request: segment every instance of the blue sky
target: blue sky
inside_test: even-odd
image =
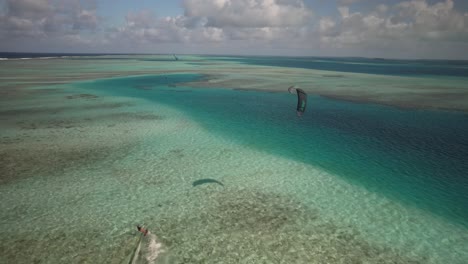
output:
[[[468,59],[468,1],[462,0],[249,0],[178,0],[172,1],[140,0],[136,1],[124,0],[0,0],[0,51],[35,52],[77,52],[158,53],[232,54],[329,56],[354,56],[400,58]]]

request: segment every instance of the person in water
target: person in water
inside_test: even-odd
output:
[[[139,225],[137,225],[137,227],[138,231],[144,234],[145,237],[149,231],[147,231],[149,230],[142,227]]]

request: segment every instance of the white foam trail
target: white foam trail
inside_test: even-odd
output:
[[[131,261],[131,264],[133,264],[137,263],[138,258],[140,250],[142,240],[142,236],[141,236],[137,247],[134,253],[134,255]]]
[[[157,237],[157,236],[149,232],[148,231],[149,241],[148,248],[148,252],[146,256],[146,260],[147,260],[149,264],[155,264],[155,262],[157,258],[160,254],[164,252],[164,251],[162,248],[162,243],[158,242]]]

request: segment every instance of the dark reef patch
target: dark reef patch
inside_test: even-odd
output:
[[[20,100],[33,97],[32,96],[36,97],[38,96],[47,95],[55,93],[56,94],[63,92],[63,89],[59,88],[35,89],[29,89],[27,88],[40,85],[40,83],[16,83],[14,84],[0,85],[0,100]],[[45,85],[53,85],[57,83],[48,83]]]
[[[104,103],[98,104],[86,105],[78,107],[76,108],[94,109],[112,109],[124,107],[128,107],[135,106],[135,103],[125,102],[116,102],[114,103]]]
[[[344,76],[345,75],[335,74],[325,74],[321,76],[323,77],[338,78],[343,78]]]
[[[77,94],[75,95],[71,95],[65,97],[68,99],[94,99],[98,98],[98,96],[91,94]]]
[[[55,120],[40,121],[32,122],[34,121],[29,122],[25,121],[19,121],[16,123],[20,128],[21,129],[25,130],[32,129],[67,129],[72,128],[81,127],[80,125],[75,122],[71,120],[60,120]]]
[[[0,262],[5,263],[106,263],[122,263],[131,253],[134,249],[135,241],[135,236],[123,236],[115,243],[107,244],[104,248],[100,241],[106,240],[104,233],[99,229],[89,230],[82,232],[74,231],[64,227],[57,230],[50,230],[45,234],[38,234],[38,232],[21,233],[9,238],[2,237],[0,245]]]
[[[305,207],[291,199],[288,199],[276,194],[268,194],[257,192],[237,191],[238,198],[220,196],[217,200],[218,204],[215,209],[216,213],[214,217],[210,216],[215,223],[229,227],[230,231],[250,231],[257,232],[261,230],[272,232],[278,231],[288,224],[291,224],[316,220],[317,216],[317,212]],[[207,218],[207,215],[202,216]]]
[[[128,121],[137,120],[145,121],[158,120],[163,120],[164,118],[163,116],[151,113],[139,112],[125,112],[121,113],[118,113],[106,115],[104,115],[100,118],[105,119],[113,119],[111,118],[130,120]]]
[[[120,113],[104,114],[99,116],[76,118],[66,118],[60,119],[56,117],[52,119],[36,120],[25,120],[17,121],[16,124],[20,129],[24,130],[47,129],[59,129],[82,128],[94,124],[100,124],[100,122],[112,121],[118,123],[128,122],[143,121],[152,121],[163,120],[163,116],[158,115],[150,113],[142,112],[124,112]],[[116,125],[115,123],[112,125],[107,125],[107,127],[112,127]]]
[[[13,181],[30,177],[47,176],[57,176],[69,170],[77,169],[85,167],[89,168],[93,166],[107,166],[102,163],[107,161],[111,162],[124,157],[131,147],[129,144],[125,144],[109,146],[103,146],[63,145],[59,147],[52,143],[51,144],[45,143],[40,144],[36,143],[34,146],[20,147],[13,145],[0,145],[0,184],[6,184]]]
[[[50,107],[42,107],[20,108],[16,109],[0,110],[0,118],[17,118],[23,116],[31,116],[52,115],[70,111],[89,110],[110,109],[114,109],[124,107],[130,107],[135,105],[134,103],[126,102],[114,102],[112,103],[100,103],[77,105],[68,106]]]
[[[200,206],[199,213],[192,212],[184,217],[179,217],[175,219],[155,219],[154,224],[157,228],[156,233],[170,249],[169,254],[175,263],[286,263],[426,263],[425,259],[413,259],[405,256],[389,248],[385,248],[370,244],[356,231],[349,227],[340,227],[321,218],[318,211],[291,198],[272,193],[264,193],[253,190],[230,190],[223,192],[217,192],[209,199],[205,199]]]
[[[0,111],[0,117],[11,117],[28,116],[32,116],[52,114],[56,114],[62,111],[69,109],[71,107],[35,107],[33,108],[24,108],[12,109]]]
[[[24,139],[20,136],[4,136],[0,138],[0,147],[3,143],[3,145],[16,144],[22,142]]]

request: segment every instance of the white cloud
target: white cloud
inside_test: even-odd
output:
[[[362,56],[368,53],[392,56],[405,56],[409,54],[419,57],[449,54],[461,54],[460,47],[468,47],[468,14],[456,10],[452,0],[440,0],[431,4],[426,0],[409,0],[387,5],[375,4],[373,10],[364,12],[356,12],[356,5],[350,7],[343,5],[337,7],[337,16],[312,16],[312,10],[301,0],[183,0],[184,15],[168,17],[157,17],[150,11],[129,12],[126,16],[123,24],[106,29],[98,15],[95,0],[6,0],[6,8],[0,16],[0,37],[8,40],[12,47],[15,43],[14,38],[20,41],[41,39],[42,43],[52,43],[56,46],[79,47],[100,47],[104,51],[118,52],[124,47],[135,52],[152,50],[158,53],[157,46],[181,47],[185,50],[195,50],[201,47],[205,53],[213,48],[229,51],[235,46],[239,53],[254,53],[267,50],[280,49],[296,54],[319,55],[341,55]],[[346,0],[339,3],[350,4],[357,2]],[[0,43],[0,47],[4,50],[6,44]]]
[[[468,32],[467,28],[468,24],[467,16],[454,9],[454,4],[452,0],[447,0],[430,5],[424,0],[403,1],[390,7],[382,5],[377,6],[375,11],[365,14],[357,12],[350,13],[349,8],[342,6],[337,8],[341,16],[337,19],[333,21],[327,20],[321,20],[320,28],[321,38],[322,42],[339,48],[357,46],[369,48],[390,47],[388,46],[400,47],[399,43],[412,43],[412,48],[416,54],[419,52],[416,46],[421,44],[433,46],[435,50],[439,49],[437,42],[466,42],[468,38]]]
[[[77,16],[74,22],[73,27],[75,29],[96,29],[98,25],[98,18],[95,10],[80,10],[77,14]]]
[[[302,34],[300,25],[305,24],[312,12],[299,0],[286,1],[282,0],[214,0],[210,1],[204,0],[188,0],[183,2],[186,9],[184,16],[157,18],[148,12],[129,13],[126,18],[126,24],[118,29],[118,33],[114,32],[109,33],[110,38],[134,39],[141,45],[175,42],[189,45],[203,43],[211,44],[222,43],[233,40],[249,42],[254,39],[257,45],[277,41],[285,41],[289,38],[294,38]]]
[[[454,4],[452,0],[447,0],[444,2],[439,2],[432,5],[427,4],[426,1],[418,0],[412,0],[414,1],[403,2],[397,5],[400,11],[399,14],[403,20],[409,20],[414,35],[422,38],[437,39],[443,39],[449,37],[449,38],[460,34],[466,34],[467,32],[465,25],[468,26],[468,24],[465,15],[454,10]]]
[[[220,28],[206,27],[203,21],[198,19],[193,19],[183,16],[157,18],[151,12],[145,11],[130,13],[126,16],[126,21],[125,25],[115,30],[111,30],[108,34],[109,39],[131,41],[136,45],[144,46],[150,44],[173,43],[183,43],[187,44],[196,43],[216,43],[225,40],[224,30]]]
[[[17,17],[28,18],[40,18],[45,16],[49,13],[51,8],[48,0],[8,0],[6,1],[8,12],[11,16]]]
[[[388,6],[383,4],[381,4],[377,6],[376,10],[380,13],[384,13],[388,11]]]
[[[60,1],[48,0],[7,0],[5,3],[6,9],[0,17],[0,37],[6,38],[17,37],[58,37],[62,35],[78,34],[83,30],[95,30],[98,26],[99,22],[94,1],[90,0],[81,2],[80,0],[64,0]]]
[[[150,28],[157,23],[157,22],[156,18],[152,12],[148,11],[144,10],[146,11],[135,12],[131,12],[127,14],[126,19],[126,25],[124,26],[131,28]]]
[[[298,26],[305,24],[311,15],[311,10],[307,8],[302,0],[291,0],[287,1],[281,0],[184,0],[185,15],[188,17],[203,17],[207,19],[207,26],[222,28],[227,27],[256,27],[260,28],[265,27],[275,27]]]
[[[340,0],[339,2],[344,5],[353,4],[353,3],[362,2],[366,0]]]
[[[334,28],[336,24],[334,20],[332,18],[328,17],[323,17],[325,18],[321,18],[319,22],[319,30],[321,33],[325,33],[330,32],[330,30]]]
[[[346,18],[349,17],[349,7],[344,6],[340,6],[339,5],[338,10],[342,18]]]

